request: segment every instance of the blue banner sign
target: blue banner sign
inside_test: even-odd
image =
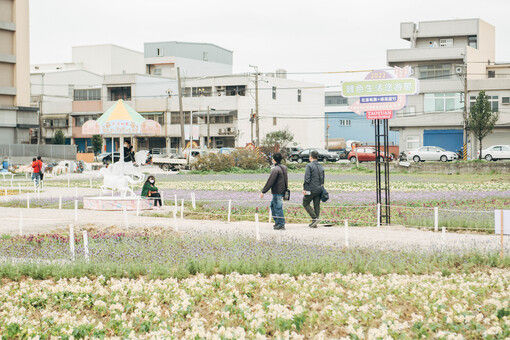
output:
[[[398,100],[398,96],[394,95],[389,95],[391,96],[376,96],[360,97],[360,103],[380,103],[391,102],[395,102]]]

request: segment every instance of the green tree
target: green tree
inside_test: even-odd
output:
[[[294,137],[290,131],[286,130],[277,130],[279,131],[274,131],[267,134],[266,135],[262,142],[262,146],[272,152],[277,152],[282,150],[286,148],[288,144],[294,140]]]
[[[468,130],[472,132],[479,141],[479,159],[483,158],[482,157],[482,141],[486,136],[492,132],[494,128],[499,116],[498,112],[494,112],[491,108],[491,104],[488,99],[488,97],[485,93],[485,91],[480,91],[479,95],[477,96],[476,101],[472,107],[469,114],[467,122],[467,126]]]
[[[56,144],[61,145],[65,144],[65,136],[63,131],[61,130],[57,130],[54,135],[53,140],[53,144]]]
[[[101,152],[102,148],[102,139],[100,135],[93,135],[92,138],[92,143],[93,149],[95,154],[99,154]]]

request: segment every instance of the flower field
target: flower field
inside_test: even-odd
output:
[[[238,339],[271,337],[304,339],[309,337],[357,339],[410,338],[433,338],[504,339],[510,337],[510,271],[494,269],[484,272],[451,274],[447,276],[437,273],[422,275],[392,275],[375,276],[368,274],[315,274],[295,276],[284,274],[272,274],[267,276],[238,274],[204,276],[200,274],[184,279],[151,279],[144,277],[133,279],[106,279],[101,276],[91,279],[85,277],[78,279],[4,281],[0,288],[0,334],[7,338],[34,337],[38,335],[74,337],[125,337]]]

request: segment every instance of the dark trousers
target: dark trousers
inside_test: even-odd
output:
[[[305,195],[303,198],[303,206],[312,219],[315,220],[319,218],[320,214],[320,202],[321,195],[320,193],[316,194],[311,193],[313,194],[309,195]],[[313,200],[313,208],[309,205]]]
[[[162,202],[160,197],[161,197],[160,193],[159,193],[155,192],[157,193],[152,193],[147,197],[154,198],[154,206],[158,206],[159,203],[159,206],[162,206]]]

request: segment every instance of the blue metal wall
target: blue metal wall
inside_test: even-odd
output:
[[[445,130],[424,130],[423,137],[423,146],[436,146],[444,148],[446,150],[455,152],[462,147],[463,143],[463,130],[451,129]]]
[[[366,143],[374,143],[375,139],[375,132],[374,127],[371,123],[365,116],[361,116],[353,112],[326,112],[325,127],[326,130],[329,123],[329,139],[344,138],[346,142],[348,140],[354,140]],[[399,139],[398,131],[389,131],[389,142],[398,145]],[[340,120],[350,120],[351,126],[340,126]]]

